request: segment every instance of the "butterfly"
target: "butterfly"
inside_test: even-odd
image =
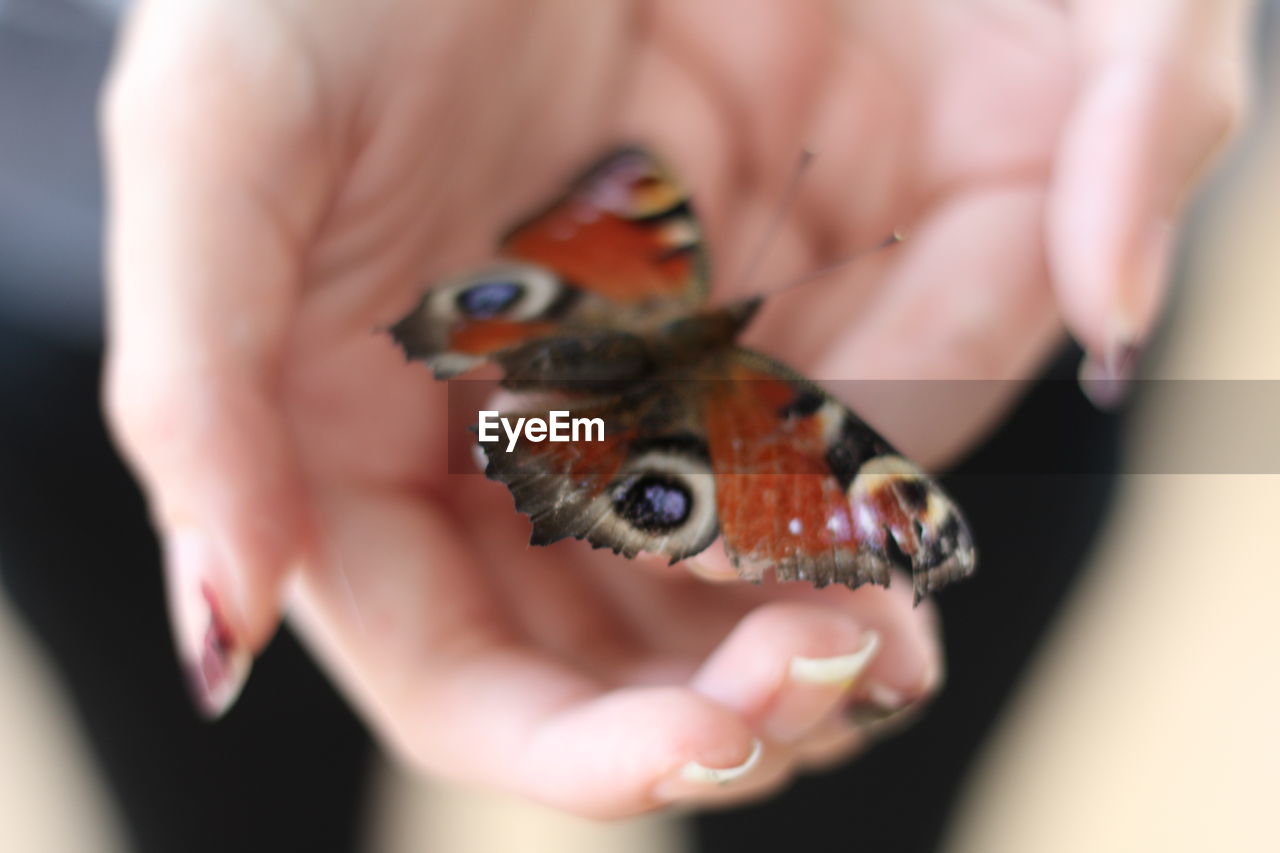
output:
[[[743,579],[758,581],[771,569],[777,580],[805,580],[816,586],[888,584],[894,567],[910,573],[916,600],[973,572],[976,554],[967,522],[944,490],[840,402],[817,385],[765,355],[734,345],[762,301],[758,298],[708,307],[709,264],[689,195],[669,169],[647,150],[630,147],[613,151],[571,183],[562,196],[509,231],[500,243],[497,262],[437,283],[390,332],[408,358],[424,360],[438,379],[451,378],[487,362],[500,367],[505,388],[529,393],[526,415],[546,418],[557,409],[604,422],[597,441],[542,441],[528,434],[480,442],[487,476],[508,486],[518,510],[530,517],[534,546],[574,537],[632,558],[642,551],[666,555],[673,562],[696,555],[721,536],[727,556]]]

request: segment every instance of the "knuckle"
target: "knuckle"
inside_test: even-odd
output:
[[[142,380],[134,371],[124,367],[117,361],[108,368],[103,393],[104,413],[119,441],[134,455],[144,455],[148,448],[172,439],[177,430],[173,397],[163,382]]]
[[[216,452],[220,435],[225,438],[236,407],[217,383],[158,366],[139,364],[139,358],[115,359],[108,365],[103,388],[103,408],[106,419],[123,451],[147,470],[160,462],[187,461]]]

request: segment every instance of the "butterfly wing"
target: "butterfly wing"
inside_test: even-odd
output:
[[[533,527],[531,544],[544,545],[566,538],[585,539],[595,546],[633,557],[641,551],[665,554],[674,561],[701,552],[717,537],[715,483],[701,427],[696,383],[655,381],[632,387],[620,395],[574,400],[569,404],[504,415],[509,419],[534,416],[549,424],[558,410],[567,420],[599,418],[599,440],[556,442],[550,440],[532,441],[523,433],[511,447],[504,436],[480,444],[487,458],[486,475],[509,486],[518,510],[530,516]]]
[[[624,304],[660,299],[678,301],[691,308],[705,301],[709,284],[708,262],[688,193],[674,175],[650,153],[635,147],[614,151],[576,180],[564,197],[510,231],[502,242],[503,254],[542,265],[578,287]]]
[[[426,360],[440,379],[456,375],[501,353],[542,340],[577,337],[584,331],[638,333],[692,310],[706,300],[709,277],[697,221],[684,188],[656,158],[640,149],[624,148],[609,155],[575,181],[564,196],[511,231],[501,242],[502,262],[443,282],[429,290],[418,305],[390,330],[408,357]]]
[[[840,402],[795,373],[757,353],[739,349],[727,354],[715,369],[720,378],[708,381],[704,412],[708,456],[716,476],[717,517],[727,554],[743,576],[755,580],[769,567],[780,580],[807,580],[820,587],[835,582],[854,587],[870,582],[888,586],[890,569],[897,567],[911,572],[917,602],[931,591],[973,572],[976,556],[968,526],[955,505],[936,482],[903,457]]]
[[[510,451],[497,442],[483,442],[489,476],[510,486],[518,509],[530,515],[536,545],[574,536],[630,556],[645,550],[680,559],[698,553],[722,532],[728,553],[745,578],[757,579],[769,567],[782,579],[808,579],[816,584],[887,583],[893,566],[911,571],[917,598],[974,570],[974,549],[965,521],[942,490],[842,405],[806,380],[760,355],[726,346],[751,311],[693,316],[707,297],[708,274],[698,226],[683,187],[654,157],[637,149],[622,149],[606,157],[574,183],[566,194],[503,238],[499,264],[440,283],[391,331],[408,356],[425,359],[441,379],[488,361],[498,362],[510,387],[545,388],[575,383],[586,392],[626,389],[610,397],[577,397],[564,417],[598,417],[605,432],[600,442],[538,442],[522,436]],[[669,375],[673,365],[691,361],[680,378]],[[551,409],[524,415],[552,419]]]
[[[487,457],[486,475],[509,486],[518,510],[531,516],[534,545],[576,537],[630,557],[643,550],[678,560],[695,555],[722,534],[727,553],[744,578],[757,580],[770,568],[778,579],[856,587],[869,582],[888,586],[893,567],[911,572],[916,598],[973,572],[976,556],[966,521],[942,489],[842,404],[810,382],[757,353],[734,348],[712,357],[683,376],[662,375],[614,396],[575,400],[561,408],[563,418],[600,418],[603,441],[535,442],[521,436],[508,452],[505,439],[482,443]],[[555,406],[526,414],[550,421]]]

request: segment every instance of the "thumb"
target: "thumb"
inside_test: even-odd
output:
[[[1065,322],[1089,354],[1081,373],[1087,389],[1101,405],[1114,402],[1162,307],[1178,214],[1187,195],[1236,126],[1244,101],[1246,1],[1199,3],[1192,0],[1072,0],[1083,70],[1082,86],[1056,158],[1048,214],[1048,256]]]
[[[311,548],[308,515],[298,461],[279,397],[277,380],[300,289],[298,247],[320,198],[318,171],[306,156],[309,105],[298,98],[302,71],[281,51],[262,51],[262,31],[240,34],[208,4],[145,4],[130,25],[105,92],[102,112],[108,183],[108,343],[105,401],[109,422],[147,494],[164,547],[174,638],[199,706],[212,717],[230,707],[249,672],[252,656],[266,644],[278,624],[282,581]]]

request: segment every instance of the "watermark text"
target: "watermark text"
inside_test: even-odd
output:
[[[507,438],[506,452],[513,452],[522,434],[526,441],[535,442],[549,441],[556,442],[602,441],[604,437],[604,422],[602,418],[571,417],[569,410],[555,410],[548,412],[548,418],[534,417],[506,418],[497,410],[480,410],[477,433],[480,443],[500,442],[499,426]]]

